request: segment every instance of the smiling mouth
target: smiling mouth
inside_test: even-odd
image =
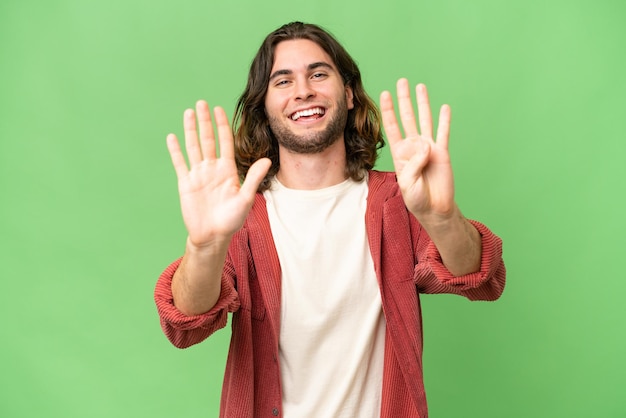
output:
[[[325,109],[320,107],[312,108],[295,112],[290,117],[294,122],[302,118],[306,120],[311,119],[317,119],[325,114]]]

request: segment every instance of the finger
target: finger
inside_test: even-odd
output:
[[[451,118],[451,109],[449,105],[443,105],[441,108],[439,118],[436,143],[441,146],[445,149],[448,149],[449,141],[449,137]]]
[[[401,120],[405,135],[406,138],[419,136],[410,92],[408,80],[405,77],[397,81],[397,90],[399,110]]]
[[[198,119],[200,142],[201,150],[202,154],[205,159],[212,159],[216,158],[216,146],[212,122],[209,107],[206,101],[201,100],[196,103],[196,110]]]
[[[169,153],[178,179],[185,178],[188,174],[188,168],[184,157],[180,148],[179,142],[174,134],[169,134],[166,140]]]
[[[416,87],[416,92],[417,98],[420,129],[422,135],[428,138],[433,138],[432,116],[429,101],[427,90],[425,85],[420,83]]]
[[[240,192],[241,192],[248,196],[253,196],[256,192],[260,184],[267,174],[271,166],[271,160],[268,158],[261,158],[253,163],[250,167],[243,182],[241,186]]]
[[[392,145],[402,140],[402,135],[398,125],[391,94],[387,91],[383,91],[380,96],[380,102],[381,114],[383,125],[387,138]]]
[[[187,109],[184,114],[184,128],[186,148],[190,166],[192,167],[195,165],[200,163],[202,159],[202,153],[199,145],[196,124],[195,112],[191,109]]]
[[[216,122],[219,141],[220,157],[223,158],[234,159],[234,145],[232,131],[225,112],[222,107],[214,107],[214,113]]]
[[[409,161],[407,161],[401,173],[401,177],[405,183],[414,183],[422,174],[424,168],[428,163],[431,150],[430,141],[419,139],[416,143],[419,147]]]

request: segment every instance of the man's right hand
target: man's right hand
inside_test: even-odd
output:
[[[205,101],[199,101],[196,106],[198,131],[196,127],[196,116],[192,108],[184,112],[185,141],[189,165],[187,165],[176,136],[170,133],[167,138],[168,149],[177,175],[183,218],[188,234],[185,254],[172,280],[172,292],[175,306],[185,315],[196,315],[209,311],[218,301],[220,294],[220,281],[228,247],[233,234],[241,228],[253,204],[256,191],[271,166],[271,161],[266,158],[256,161],[249,169],[244,182],[240,184],[234,157],[233,136],[224,109],[216,107],[214,112],[218,138],[216,142],[209,107]],[[216,149],[219,145],[219,158]]]
[[[199,249],[214,244],[218,241],[229,241],[232,235],[241,228],[254,201],[254,197],[259,185],[269,170],[272,161],[266,158],[256,161],[250,168],[244,182],[240,184],[234,157],[233,135],[226,114],[222,108],[216,107],[214,111],[217,130],[217,142],[214,133],[213,125],[208,105],[205,101],[197,101],[196,108],[199,130],[196,129],[196,115],[192,109],[187,109],[184,113],[184,126],[185,142],[189,166],[186,162],[175,134],[168,135],[167,142],[168,148],[177,176],[183,219],[189,235],[189,243]],[[216,150],[219,143],[219,158]]]

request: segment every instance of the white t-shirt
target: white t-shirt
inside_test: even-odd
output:
[[[289,190],[275,179],[271,189],[264,193],[272,232],[282,270],[281,319],[279,348],[283,398],[283,413],[285,417],[380,417],[385,327],[380,294],[365,229],[365,213],[368,189],[367,181],[357,182],[350,180],[328,188],[317,190]]]

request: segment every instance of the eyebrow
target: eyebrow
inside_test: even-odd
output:
[[[312,63],[307,66],[307,70],[309,71],[320,68],[325,68],[334,71],[336,71],[333,66],[326,62],[321,61]],[[270,82],[274,79],[280,76],[293,74],[292,70],[285,69],[281,69],[276,71],[270,76],[268,81]]]

